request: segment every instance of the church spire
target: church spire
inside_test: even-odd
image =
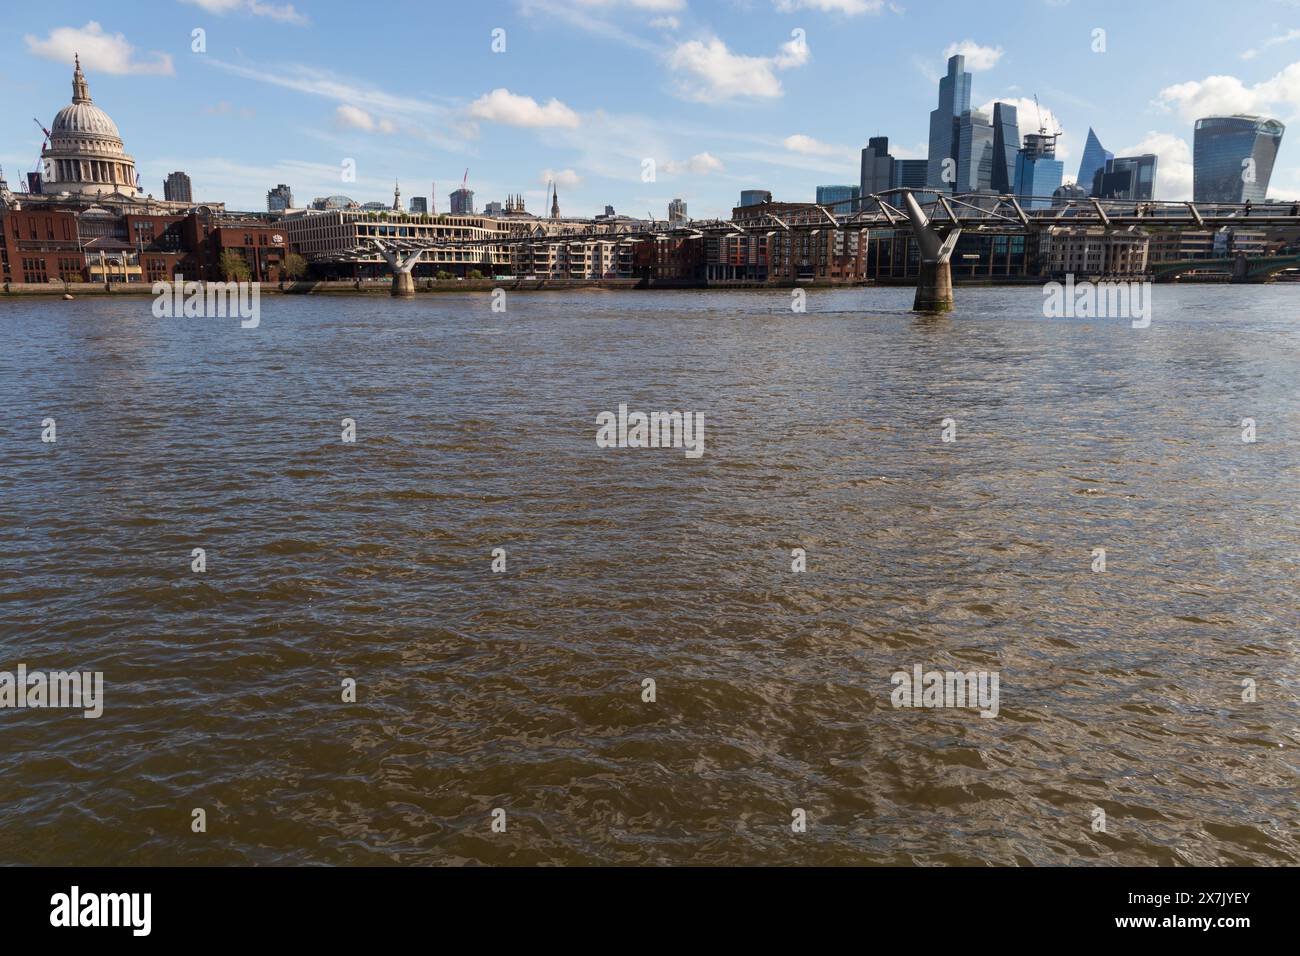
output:
[[[74,54],[73,98],[72,99],[73,103],[88,103],[92,102],[88,87],[88,85],[79,63],[79,54]]]
[[[560,209],[558,203],[558,191],[555,185],[554,181],[552,181],[552,195],[551,218],[556,219],[560,218]]]

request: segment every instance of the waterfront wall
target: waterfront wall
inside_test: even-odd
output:
[[[637,287],[639,279],[573,280],[528,280],[512,278],[499,280],[451,280],[417,279],[415,285],[417,293],[488,291],[499,288],[515,291],[597,288],[610,289],[625,289]],[[152,283],[117,283],[52,282],[48,283],[0,283],[0,294],[15,296],[62,296],[67,293],[74,296],[152,296]],[[340,294],[349,295],[364,294],[389,295],[392,287],[391,276],[380,279],[261,283],[260,294]]]

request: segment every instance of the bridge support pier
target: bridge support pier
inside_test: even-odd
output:
[[[950,260],[929,262],[922,259],[913,307],[913,311],[928,313],[952,312],[954,304]]]
[[[416,293],[412,271],[421,256],[423,250],[405,251],[390,247],[382,240],[371,240],[387,261],[393,273],[391,292],[392,297],[414,297]]]
[[[414,297],[416,293],[413,277],[411,271],[396,271],[393,275],[391,291],[391,295],[395,297]]]
[[[959,227],[954,228],[944,237],[940,237],[910,191],[903,194],[909,218],[921,252],[921,262],[913,308],[916,312],[937,313],[952,311],[954,304],[951,269],[951,257],[961,231]]]

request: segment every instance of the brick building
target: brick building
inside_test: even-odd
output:
[[[223,272],[221,264],[223,252],[232,251],[248,265],[250,281],[280,282],[285,257],[290,249],[282,221],[250,215],[207,215],[196,211],[185,218],[183,225],[183,241],[187,256],[184,265],[186,278],[223,281],[228,278]]]

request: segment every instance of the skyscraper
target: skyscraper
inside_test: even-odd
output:
[[[856,185],[822,185],[816,187],[816,204],[829,207],[833,215],[845,215],[858,211],[859,207],[860,186]]]
[[[1285,127],[1277,120],[1251,115],[1204,117],[1196,122],[1194,136],[1194,201],[1240,203],[1248,201],[1261,202],[1265,199],[1274,163]]]
[[[888,137],[874,137],[869,139],[868,146],[861,151],[861,164],[859,190],[859,195],[865,197],[890,189],[894,159],[889,153]]]
[[[928,160],[922,159],[896,159],[893,163],[890,188],[902,188],[921,189],[926,187],[928,170]]]
[[[409,202],[409,211],[412,213],[428,213],[427,197],[417,196],[412,196]]]
[[[1154,196],[1158,157],[1152,153],[1138,156],[1109,159],[1102,168],[1096,171],[1091,186],[1090,195],[1097,198],[1144,201],[1154,200]]]
[[[668,210],[668,220],[671,225],[684,224],[688,221],[687,206],[686,202],[679,198],[675,198],[669,203]],[[610,207],[609,216],[613,216],[613,211]]]
[[[1078,174],[1077,183],[1082,188],[1089,191],[1093,188],[1094,179],[1098,171],[1102,169],[1108,161],[1114,158],[1114,154],[1104,149],[1093,129],[1090,126]]]
[[[165,201],[192,202],[191,181],[187,174],[182,171],[176,171],[169,174],[164,181],[164,197]]]
[[[930,115],[930,125],[927,179],[927,185],[937,189],[951,191],[956,171],[956,151],[957,125],[962,114],[970,109],[971,85],[971,74],[965,71],[963,55],[957,54],[948,59],[948,74],[940,79],[938,107]],[[952,160],[946,177],[944,160]]]
[[[291,188],[286,184],[279,184],[267,193],[267,210],[271,212],[282,211],[293,208],[294,202]]]
[[[956,193],[967,193],[990,189],[994,162],[994,131],[987,114],[977,110],[965,110],[958,121],[958,136],[956,149],[957,167],[957,177],[954,186]]]
[[[772,193],[766,190],[752,189],[750,190],[742,190],[739,204],[741,207],[772,202]]]
[[[1017,155],[1014,192],[1024,208],[1049,208],[1052,204],[1052,196],[1063,180],[1063,163],[1055,158],[1056,135],[1043,133],[1025,134],[1023,146]]]
[[[450,215],[474,215],[474,192],[463,186],[450,193]]]
[[[1014,105],[998,102],[994,104],[993,121],[993,161],[990,188],[1002,195],[1011,194],[1014,188],[1016,158],[1021,142],[1018,126],[1018,116],[1017,109]]]

